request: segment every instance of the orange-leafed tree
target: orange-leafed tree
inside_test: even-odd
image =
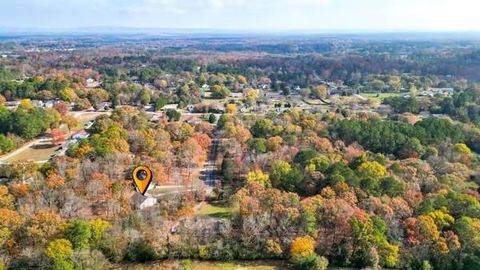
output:
[[[64,185],[65,181],[62,177],[55,173],[54,172],[50,172],[47,177],[45,181],[46,184],[49,189],[57,189]]]
[[[279,136],[273,136],[275,137],[270,137],[267,141],[267,145],[266,145],[268,150],[270,151],[274,151],[278,150],[283,142],[283,139]]]
[[[52,107],[60,113],[62,117],[67,115],[67,114],[69,110],[69,108],[67,104],[63,102],[59,102],[57,103]]]
[[[295,238],[290,247],[290,252],[291,256],[308,256],[313,254],[315,249],[315,241],[312,237],[308,236],[302,236],[304,237],[299,237]]]
[[[196,140],[198,144],[202,147],[203,150],[207,150],[210,146],[212,142],[211,138],[206,134],[198,133],[194,133],[192,136],[192,138]]]
[[[180,145],[179,149],[178,158],[180,163],[189,167],[193,165],[194,166],[200,166],[206,159],[206,153],[195,139],[191,138],[189,138],[184,142]]]
[[[19,198],[27,196],[30,190],[30,186],[28,184],[24,183],[14,183],[9,186],[9,188],[11,193],[14,197]]]
[[[26,235],[30,238],[32,242],[37,243],[45,243],[59,232],[61,226],[64,221],[57,213],[50,209],[43,209],[36,212],[28,222],[26,229]]]
[[[65,140],[65,133],[61,130],[57,128],[55,130],[54,128],[51,132],[52,145],[58,145],[62,144]]]
[[[12,209],[14,208],[14,204],[15,198],[10,194],[9,193],[9,189],[6,187],[8,186],[1,185],[0,188],[0,208],[7,208]]]
[[[107,175],[103,173],[97,172],[93,172],[90,176],[90,180],[87,184],[86,190],[90,199],[90,201],[96,201],[96,202],[109,200],[108,199],[112,197],[111,188],[112,184]]]
[[[22,221],[22,219],[20,215],[16,211],[5,208],[0,208],[0,216],[2,217],[0,220],[0,228],[7,228],[11,230],[15,230],[16,229],[21,225]]]

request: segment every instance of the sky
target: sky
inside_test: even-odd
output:
[[[211,29],[261,31],[310,30],[315,31],[350,31],[355,30],[378,31],[480,31],[480,0],[475,0],[0,0],[0,28],[75,28],[108,27],[157,28],[186,29]]]

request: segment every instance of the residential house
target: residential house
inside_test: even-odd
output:
[[[88,138],[90,134],[84,130],[82,131],[80,131],[72,135],[71,138],[74,140],[79,140]]]
[[[454,89],[452,88],[430,88],[427,90],[435,95],[440,94],[448,96],[450,96],[454,94]]]
[[[100,86],[101,84],[101,83],[97,81],[92,78],[88,78],[86,81],[86,87],[89,88],[96,88]]]
[[[158,201],[157,199],[153,197],[149,197],[141,195],[140,193],[136,192],[132,197],[133,204],[135,209],[139,209],[139,210],[154,206],[154,205],[158,203]]]
[[[163,111],[172,110],[177,110],[178,108],[178,104],[169,104],[165,105],[162,109]]]
[[[232,92],[230,96],[233,98],[242,99],[244,98],[244,94],[242,93],[238,93]]]

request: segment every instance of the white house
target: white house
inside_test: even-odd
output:
[[[56,103],[57,102],[53,100],[49,100],[45,102],[44,103],[44,107],[47,108],[52,108]]]
[[[429,88],[428,91],[434,94],[440,94],[447,95],[449,96],[454,94],[454,89],[452,88]]]
[[[261,88],[264,90],[267,90],[271,87],[267,84],[263,84],[262,86],[261,84]]]
[[[84,131],[80,131],[74,134],[73,134],[71,138],[74,140],[79,140],[88,138],[90,134],[87,132],[83,130]]]
[[[178,104],[169,104],[165,105],[162,109],[163,110],[177,110],[178,108]]]
[[[89,88],[95,88],[100,86],[100,83],[95,80],[92,78],[88,78],[86,81],[86,87]]]
[[[132,201],[135,209],[143,209],[149,207],[151,207],[158,203],[158,201],[157,199],[153,197],[149,197],[141,195],[140,193],[136,192],[132,197]]]
[[[6,103],[5,101],[5,105],[8,109],[12,110],[15,109],[19,106],[20,102],[21,101],[7,101]]]
[[[212,96],[212,92],[208,91],[204,91],[202,94],[202,97],[207,98],[213,97]]]
[[[237,98],[240,99],[244,98],[244,94],[242,93],[231,93],[231,95],[229,95],[233,98]]]

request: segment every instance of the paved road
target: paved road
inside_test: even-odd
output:
[[[211,194],[216,185],[218,180],[216,176],[217,169],[216,164],[217,155],[218,151],[218,145],[219,139],[214,138],[208,154],[208,158],[202,170],[201,180],[202,179],[205,185],[205,191],[206,195]],[[154,195],[149,195],[156,198],[160,198],[187,192],[197,191],[197,187],[191,187],[177,186],[178,190],[174,190],[166,192],[159,193]],[[174,187],[176,186],[158,186],[154,188],[157,189]]]
[[[211,193],[216,185],[217,184],[216,171],[217,171],[216,162],[218,151],[218,142],[219,142],[217,138],[212,139],[212,144],[208,155],[208,159],[206,165],[205,163],[204,175],[204,179],[203,179],[206,186],[207,192],[207,194]]]

